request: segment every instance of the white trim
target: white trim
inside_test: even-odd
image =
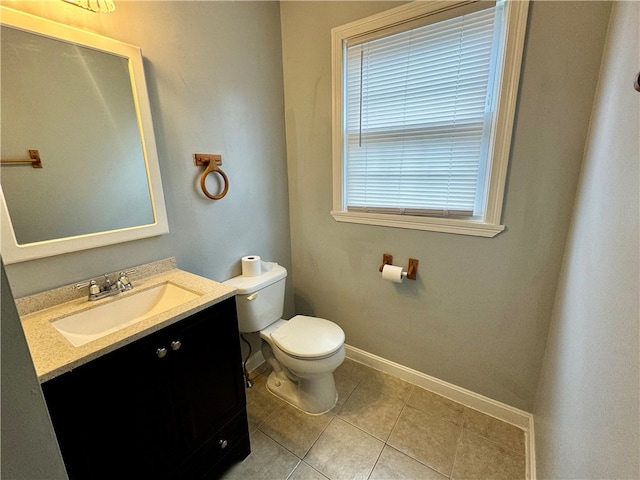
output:
[[[486,228],[477,228],[478,222],[450,219],[425,220],[419,217],[409,220],[399,220],[387,215],[362,214],[356,215],[346,211],[344,185],[344,140],[343,135],[344,113],[344,96],[343,73],[345,60],[343,46],[346,40],[404,21],[409,17],[425,16],[464,5],[471,2],[417,1],[332,29],[332,138],[333,208],[331,213],[336,221],[480,236],[493,237],[505,229],[500,225],[517,97],[529,4],[528,0],[507,0],[505,6],[505,24],[503,36],[504,47],[503,54],[504,58],[496,109],[496,119],[491,140],[492,161],[488,165],[487,197],[484,217],[479,224]],[[462,228],[461,223],[468,225]]]
[[[486,223],[499,223],[501,217],[513,129],[526,30],[528,11],[528,0],[517,1],[509,0],[505,2],[505,16],[504,35],[505,43],[503,51],[504,59],[497,103],[493,139],[493,160],[490,164],[489,180],[485,219]]]
[[[336,34],[343,38],[348,37],[358,37],[373,32],[406,23],[408,18],[413,19],[423,18],[434,15],[443,13],[470,4],[474,3],[478,0],[459,0],[446,2],[440,1],[416,1],[393,8],[350,23],[345,25],[339,26],[332,29],[332,34]]]
[[[345,344],[347,358],[406,381],[420,387],[493,417],[522,429],[525,435],[526,478],[530,480],[536,480],[535,457],[534,419],[532,414],[489,398],[420,372],[351,346]]]
[[[505,226],[497,224],[491,224],[483,222],[458,219],[404,215],[380,214],[367,212],[337,211],[335,210],[330,212],[336,221],[363,224],[431,231],[447,233],[462,234],[486,237],[494,237],[505,229]]]
[[[246,363],[246,368],[249,373],[254,371],[264,363],[265,363],[265,359],[261,351],[258,351],[249,358]]]
[[[532,414],[531,416],[529,429],[525,431],[526,462],[526,478],[530,480],[536,480],[537,476],[536,465],[535,434],[534,429],[534,418]]]

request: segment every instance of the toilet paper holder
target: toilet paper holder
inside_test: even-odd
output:
[[[417,274],[418,265],[419,261],[413,258],[409,258],[406,278],[412,280],[416,280]],[[393,265],[393,256],[389,254],[383,254],[383,259],[382,263],[379,268],[379,270],[381,273],[385,265]]]

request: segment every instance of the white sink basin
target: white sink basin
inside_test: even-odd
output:
[[[70,342],[77,347],[150,317],[171,309],[196,298],[200,295],[169,282],[165,282],[155,287],[122,297],[110,297],[114,300],[52,322],[53,326]]]

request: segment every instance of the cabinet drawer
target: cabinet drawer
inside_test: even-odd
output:
[[[186,463],[186,467],[180,470],[175,478],[187,479],[215,478],[216,474],[220,473],[235,460],[244,459],[250,452],[250,445],[246,410],[243,409],[211,437]]]

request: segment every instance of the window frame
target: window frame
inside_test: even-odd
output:
[[[522,59],[528,11],[528,0],[506,1],[504,7],[505,22],[501,40],[504,46],[501,59],[502,65],[493,131],[491,135],[490,160],[487,165],[487,198],[484,217],[461,218],[416,216],[368,212],[347,211],[345,186],[345,104],[346,43],[350,40],[377,34],[382,31],[395,32],[404,25],[412,25],[418,22],[429,22],[429,16],[433,22],[463,14],[464,7],[476,1],[415,1],[332,29],[332,146],[333,168],[333,207],[331,214],[337,222],[344,222],[488,237],[494,237],[506,228],[501,223],[502,210]]]

